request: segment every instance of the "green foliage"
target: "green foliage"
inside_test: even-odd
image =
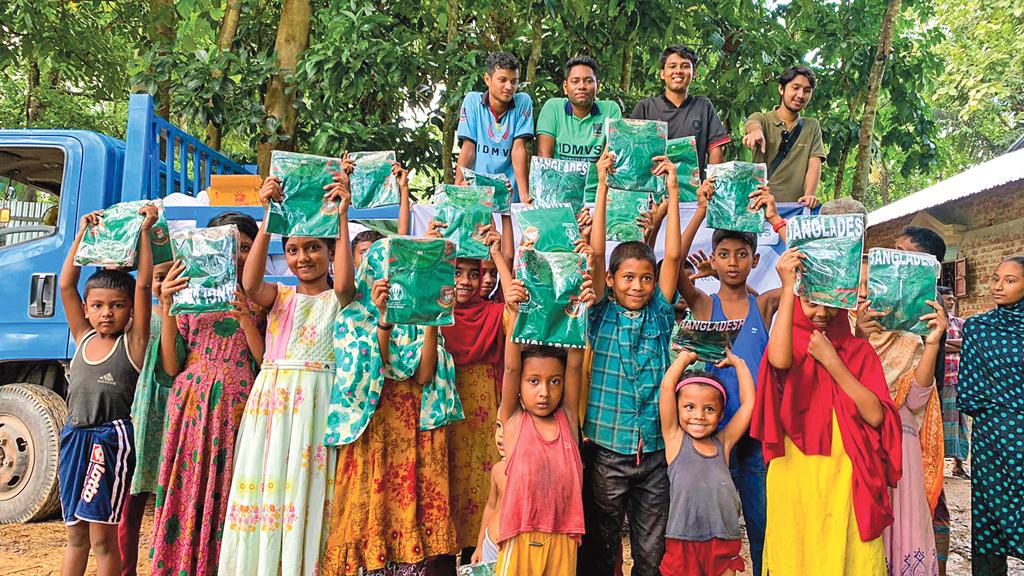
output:
[[[562,64],[576,54],[592,54],[601,64],[599,97],[617,100],[627,116],[639,99],[662,92],[658,57],[667,43],[691,45],[701,59],[690,92],[710,96],[733,139],[726,159],[750,159],[740,144],[745,117],[778,104],[777,76],[785,67],[804,62],[818,74],[818,86],[806,113],[821,120],[828,156],[821,186],[825,197],[848,192],[865,90],[885,5],[871,0],[798,0],[766,3],[737,0],[680,3],[669,0],[534,0],[509,4],[492,0],[315,0],[309,47],[288,83],[299,114],[295,150],[334,156],[346,150],[397,150],[400,161],[415,169],[414,189],[427,194],[441,178],[443,132],[467,90],[483,90],[483,62],[488,52],[505,49],[520,57],[522,86],[539,109],[546,99],[562,95]],[[0,3],[0,65],[0,127],[24,126],[29,108],[34,114],[33,126],[84,128],[122,135],[127,92],[170,84],[171,120],[203,138],[211,125],[223,134],[222,148],[237,159],[253,161],[258,143],[284,137],[275,119],[266,117],[263,101],[268,79],[277,72],[274,48],[281,3],[275,0],[176,0],[168,13],[152,13],[153,0],[9,0]],[[1024,8],[1012,0],[905,0],[895,31],[875,124],[872,177],[866,200],[871,207],[895,199],[1001,152],[1024,129]],[[238,1],[242,13],[230,47],[218,48],[217,39],[226,10]],[[151,32],[158,23],[173,29],[173,42],[153,42]],[[525,84],[529,65],[535,65],[536,74]]]

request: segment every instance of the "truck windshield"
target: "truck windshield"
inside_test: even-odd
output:
[[[63,149],[53,147],[0,147],[0,249],[53,234],[57,229],[59,205],[65,162]]]

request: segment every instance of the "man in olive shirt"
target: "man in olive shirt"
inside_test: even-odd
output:
[[[549,158],[586,161],[594,164],[600,157],[605,147],[604,123],[606,118],[621,118],[621,109],[616,102],[609,100],[595,100],[598,89],[598,65],[593,58],[586,56],[575,56],[565,64],[563,88],[566,98],[552,98],[545,103],[538,117],[536,130],[537,138],[537,156]],[[598,180],[596,166],[592,165],[585,193],[585,201],[594,202]]]
[[[661,68],[660,75],[665,87],[663,94],[641,100],[630,114],[633,119],[655,120],[666,121],[668,130],[668,138],[672,139],[695,136],[701,179],[706,175],[706,165],[724,162],[724,146],[730,142],[731,138],[719,118],[712,103],[707,97],[690,95],[688,89],[697,72],[697,55],[685,45],[673,45],[664,49],[660,59]]]
[[[755,162],[762,162],[768,164],[769,188],[778,202],[798,202],[810,208],[816,208],[820,203],[816,196],[823,161],[826,155],[823,146],[821,129],[818,121],[812,118],[801,118],[800,113],[810,101],[816,84],[815,75],[805,66],[795,66],[786,70],[779,78],[780,105],[768,112],[753,113],[746,121],[743,144],[752,150]]]

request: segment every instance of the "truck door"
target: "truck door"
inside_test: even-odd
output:
[[[0,362],[14,360],[51,360],[67,358],[69,333],[57,290],[57,275],[75,236],[78,217],[78,197],[83,155],[81,142],[74,137],[55,135],[24,137],[31,132],[10,131],[0,136]]]

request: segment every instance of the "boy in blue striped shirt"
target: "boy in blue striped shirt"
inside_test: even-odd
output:
[[[681,253],[678,190],[674,165],[664,156],[652,158],[652,173],[666,178],[669,200],[664,261],[656,278],[656,261],[652,248],[641,242],[624,242],[614,249],[605,273],[607,177],[612,168],[613,158],[606,152],[597,163],[599,179],[591,242],[594,254],[592,275],[598,302],[590,310],[590,339],[593,352],[592,377],[583,430],[590,443],[585,447],[584,501],[587,525],[580,574],[610,576],[621,561],[621,527],[627,509],[630,517],[630,536],[634,576],[656,576],[663,553],[669,500],[669,483],[658,411],[658,388],[669,364],[669,342],[674,321],[674,304]]]

